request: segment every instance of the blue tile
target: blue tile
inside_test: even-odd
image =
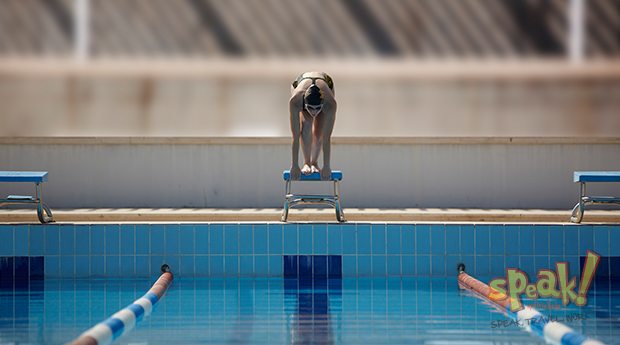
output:
[[[75,255],[75,241],[74,226],[71,224],[63,224],[59,226],[60,240],[60,255]]]
[[[299,238],[298,240],[299,250],[299,254],[309,255],[312,254],[313,240],[313,233],[311,224],[301,224],[298,228],[298,234]]]
[[[282,225],[278,224],[268,224],[269,237],[269,254],[274,255],[281,255],[283,252],[283,230]]]
[[[134,270],[135,262],[135,256],[131,256],[127,255],[125,256],[121,256],[120,259],[120,277],[133,277],[135,272]],[[121,238],[123,229],[121,225]]]
[[[111,277],[119,277],[120,275],[120,257],[116,255],[112,256],[106,256],[106,276]]]
[[[298,225],[292,224],[287,224],[283,226],[283,234],[284,240],[283,238],[284,249],[283,247],[284,254],[290,254],[288,255],[298,254],[297,226]]]
[[[339,255],[329,255],[328,258],[328,278],[333,279],[338,279],[342,277],[342,257]]]
[[[373,224],[371,227],[371,239],[372,237],[371,246],[371,250],[373,255],[378,254],[386,254],[386,228],[385,224]]]
[[[555,270],[556,270],[556,264],[562,262],[564,262],[564,260],[563,256],[557,255],[553,256],[550,256],[549,258],[550,262],[550,269]]]
[[[352,256],[342,256],[342,276],[345,277],[356,277],[357,275],[357,256],[356,256],[350,255]]]
[[[416,257],[412,255],[403,255],[401,260],[402,270],[402,275],[405,276],[413,276],[417,274],[416,271]]]
[[[371,256],[369,255],[358,255],[357,260],[357,266],[358,276],[364,276],[368,277],[372,275],[372,263]]]
[[[579,239],[578,228],[573,226],[564,226],[564,253],[565,257],[573,256],[577,256],[579,254],[578,249],[579,251]]]
[[[45,236],[44,227],[40,225],[36,225],[34,226],[30,226],[29,243],[30,241],[29,250],[29,255],[33,256],[44,255],[44,250]]]
[[[254,256],[250,255],[240,255],[239,258],[239,274],[242,276],[249,277],[254,275]]]
[[[534,270],[537,272],[541,270],[542,269],[555,269],[554,267],[552,268],[549,263],[549,257],[547,256],[535,256],[534,259]]]
[[[210,254],[209,234],[210,232],[209,225],[200,224],[194,226],[193,232],[194,240],[192,241],[193,245],[193,249],[193,253],[198,254]],[[187,241],[191,235],[188,231],[183,231],[182,227],[181,241]],[[187,247],[185,249],[181,248],[182,254],[189,254],[183,252]],[[192,249],[189,249],[191,253]]]
[[[195,246],[195,235],[194,226],[189,224],[181,224],[179,232],[179,255],[192,255],[196,253]],[[208,248],[208,245],[203,245],[202,249]]]
[[[224,224],[224,254],[229,255],[235,255],[239,254],[239,225],[235,224]]]
[[[150,254],[150,225],[136,225],[135,236],[135,240],[136,254],[143,255]]]
[[[392,255],[391,256],[387,256],[387,275],[391,277],[399,277],[402,275],[401,270],[401,256]]]
[[[480,256],[475,256],[475,269],[474,273],[477,275],[484,276],[488,276],[490,272],[489,267],[490,266],[489,257],[485,255],[478,255]]]
[[[13,226],[0,225],[0,256],[14,256],[14,230]]]
[[[565,258],[565,259],[569,266],[569,277],[573,276],[577,277],[577,284],[579,284],[579,278],[581,274],[579,262],[579,258],[578,256],[574,256],[569,258]]]
[[[103,255],[105,252],[105,245],[104,225],[91,225],[90,230],[90,255]]]
[[[530,255],[534,254],[534,227],[530,225],[521,225],[519,229],[520,233],[519,234],[519,250],[521,255]]]
[[[502,257],[495,257],[491,256],[490,259],[490,273],[489,271],[490,276],[505,276],[506,270],[505,259]]]
[[[460,262],[466,265],[466,270],[468,270],[475,269],[476,265],[475,258],[477,258],[473,255],[464,255],[460,257]],[[446,273],[449,275],[453,272],[457,273],[456,268],[451,268],[455,271],[449,271]]]
[[[372,273],[373,277],[385,277],[387,274],[387,260],[386,256],[382,255],[373,255],[372,258]]]
[[[456,225],[445,225],[446,237],[446,253],[456,255],[461,253],[460,242],[460,226]]]
[[[0,279],[0,287],[4,289],[11,290],[13,289],[13,287],[14,263],[15,259],[14,257],[0,256],[0,276],[3,279]]]
[[[45,237],[45,255],[58,255],[60,246],[60,234],[59,229],[57,225],[44,225]]]
[[[283,256],[281,255],[270,255],[269,258],[269,275],[273,277],[279,277],[284,276],[283,267]]]
[[[594,239],[594,251],[598,253],[599,255],[604,256],[608,256],[610,252],[609,247],[609,228],[611,228],[607,226],[593,225]],[[619,244],[614,244],[617,245]]]
[[[406,255],[412,255],[416,254],[416,241],[419,241],[416,238],[416,225],[410,224],[404,224],[400,226],[401,238],[401,254]],[[420,225],[424,227],[426,225]]]
[[[191,255],[183,255],[179,257],[180,263],[180,265],[178,269],[178,274],[183,277],[193,277],[196,275],[195,272],[195,256]]]
[[[264,277],[268,276],[269,272],[269,257],[266,255],[256,255],[252,258],[254,258],[254,272],[253,272],[255,276]]]
[[[15,281],[23,282],[27,284],[29,277],[29,258],[26,256],[15,256],[14,259],[14,267],[13,276]]]
[[[430,256],[426,255],[418,255],[416,258],[416,274],[419,275],[427,275],[427,276],[431,274],[431,267]]]
[[[150,265],[150,256],[141,255],[137,255],[135,258],[135,271],[136,276],[143,277],[149,277],[150,275],[151,270]]]
[[[175,266],[166,258],[162,255],[151,255],[150,258],[150,271],[148,272],[148,276],[150,277],[154,277],[155,275],[159,276],[160,272],[160,267],[165,263],[169,264],[172,268],[174,273],[174,271],[176,266]]]
[[[105,260],[104,262],[105,257],[103,256],[91,256],[90,261],[91,266],[90,269],[91,275],[95,277],[103,277],[105,274]]]
[[[430,254],[431,246],[430,225],[415,225],[415,242],[416,254],[420,255],[421,254]],[[405,236],[406,232],[403,230],[403,241]],[[404,255],[409,253],[403,252]]]
[[[514,256],[510,255],[512,256],[506,256],[505,261],[507,269],[508,268],[520,269],[520,265],[519,258],[518,256]]]
[[[150,225],[150,254],[162,255],[165,254],[165,227],[162,225]]]
[[[357,254],[356,241],[356,230],[355,225],[351,224],[346,224],[341,226],[342,228],[342,239],[344,239],[342,243],[342,248],[343,254]]]
[[[71,255],[65,255],[60,257],[60,274],[62,278],[74,278],[75,276],[75,256]]]
[[[490,234],[490,230],[489,226],[485,225],[476,225],[474,230],[475,234],[475,255],[488,255],[490,252],[489,240]]]
[[[239,274],[239,257],[234,255],[225,255],[224,258],[224,274],[227,276],[238,276]]]
[[[105,253],[108,255],[118,255],[120,250],[120,240],[119,225],[105,225]]]
[[[254,238],[254,234],[253,229],[251,224],[240,224],[238,227],[238,254],[243,255],[253,254]]]
[[[312,267],[312,256],[310,255],[299,255],[298,258],[298,275],[300,278],[305,277],[312,277],[313,272]]]
[[[313,277],[327,278],[328,272],[328,267],[327,256],[325,255],[315,255],[312,257],[313,263],[312,261],[313,271]]]
[[[518,255],[520,251],[519,244],[519,225],[507,225],[504,227],[505,245],[505,255]]]
[[[179,248],[180,228],[178,224],[165,224],[165,251],[166,255],[179,255]]]
[[[586,250],[593,250],[594,246],[594,234],[593,229],[591,225],[579,225],[579,255],[586,255]]]
[[[329,224],[327,229],[328,253],[334,255],[332,254],[340,255],[343,253],[342,246],[342,226],[338,224]]]
[[[356,241],[357,251],[359,255],[367,254],[371,254],[371,239],[370,224],[358,224],[356,229],[357,237]],[[360,271],[359,262],[360,262],[358,258],[358,272]]]
[[[51,256],[45,256],[44,261],[45,259],[45,265],[44,263],[45,271],[45,277],[55,278],[59,278],[60,276],[60,267],[59,256],[49,255]]]
[[[458,265],[461,261],[461,256],[459,255],[450,255],[449,251],[447,256],[446,254],[445,261],[445,266],[446,274],[449,276],[453,275],[456,276],[457,274],[457,269]]]
[[[205,255],[196,255],[194,258],[194,268],[195,276],[204,277],[209,275],[209,257]]]
[[[434,276],[446,276],[445,256],[441,255],[432,255],[431,258],[431,274]]]
[[[490,254],[494,254],[503,255],[505,254],[504,249],[505,240],[504,235],[504,227],[501,225],[494,225],[490,227],[490,238],[489,242],[490,248]]]
[[[298,276],[298,258],[300,258],[296,255],[284,255],[283,258],[283,274],[285,278],[297,278]]]
[[[557,255],[562,256],[564,251],[564,234],[562,226],[549,226],[549,255]]]
[[[431,225],[430,231],[431,237],[431,255],[445,255],[445,242],[446,238],[445,231],[445,225]]]
[[[135,225],[124,224],[120,226],[120,255],[135,255]]]
[[[616,226],[614,227],[610,227],[609,231],[610,239],[610,255],[613,256],[620,256],[620,226]],[[578,253],[585,255],[585,251]]]
[[[327,225],[321,224],[314,224],[313,227],[313,255],[327,255]]]
[[[89,277],[90,273],[90,258],[87,256],[76,256],[75,267],[76,277],[79,278],[85,278]]]
[[[265,255],[269,253],[269,247],[268,249],[269,242],[268,229],[267,225],[262,224],[254,225],[254,254],[261,255]],[[265,269],[264,274],[269,273]]]
[[[534,256],[520,256],[519,260],[520,266],[519,268],[527,273],[530,282],[532,282],[535,278],[536,280],[537,272],[535,266]]]
[[[29,242],[29,229],[27,225],[19,225],[14,227],[14,255],[19,256],[29,256],[28,250]]]
[[[386,227],[386,254],[392,255],[396,255],[401,254],[401,225],[389,224]],[[412,246],[413,248],[413,243]]]
[[[75,255],[89,255],[90,247],[90,227],[87,225],[74,225],[75,237]]]
[[[223,226],[220,224],[211,224],[209,227],[209,254],[224,254],[224,239]],[[217,273],[220,274],[221,272]]]
[[[462,225],[460,231],[460,242],[461,240],[460,248],[461,246],[460,253],[463,254],[467,254],[471,255],[475,254],[475,230],[473,225]],[[448,238],[446,234],[446,240],[448,243]],[[450,254],[452,252],[447,251],[447,254]]]
[[[547,226],[536,226],[533,231],[534,249],[533,253],[536,255],[549,255],[549,230]]]
[[[45,270],[44,268],[44,264],[45,262],[44,257],[40,256],[30,256],[29,259],[30,279],[43,279]]]

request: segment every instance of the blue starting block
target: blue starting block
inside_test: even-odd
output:
[[[35,196],[30,196],[10,195],[3,199],[0,199],[0,205],[9,204],[33,204],[37,205],[37,214],[41,223],[53,222],[53,216],[51,211],[47,205],[43,203],[42,194],[42,184],[48,180],[48,172],[7,171],[0,171],[0,182],[30,182],[35,184]]]
[[[329,182],[333,182],[333,194],[329,195],[295,194],[291,193],[292,178],[291,180],[290,170],[285,170],[283,173],[283,178],[286,182],[284,207],[281,220],[286,223],[289,213],[289,209],[294,206],[300,204],[326,204],[335,208],[336,218],[339,222],[345,222],[344,214],[340,202],[339,183],[342,179],[343,175],[341,171],[332,171]],[[321,181],[320,173],[316,172],[309,175],[302,174],[298,181]]]
[[[571,221],[575,223],[580,223],[584,214],[586,205],[591,204],[620,204],[620,197],[606,196],[586,196],[586,183],[591,182],[620,182],[620,171],[574,171],[574,183],[580,182],[580,196],[579,201],[572,210]]]

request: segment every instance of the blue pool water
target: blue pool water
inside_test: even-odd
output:
[[[543,344],[542,340],[513,325],[499,324],[509,318],[480,300],[458,290],[455,278],[388,278],[315,279],[249,278],[176,279],[165,296],[156,306],[153,314],[138,324],[137,328],[118,340],[119,344],[359,344]],[[33,280],[26,284],[17,283],[0,289],[0,344],[62,344],[141,297],[150,287],[155,279],[141,278],[132,280],[104,279],[77,280],[59,279]],[[587,307],[560,306],[556,300],[536,301],[541,312],[564,321],[571,328],[609,344],[620,344],[620,290],[612,285],[598,283],[591,291]]]

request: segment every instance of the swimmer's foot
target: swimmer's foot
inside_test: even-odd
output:
[[[305,175],[309,175],[313,172],[311,166],[308,164],[304,164],[304,165],[301,170],[301,173]]]
[[[311,173],[316,173],[320,172],[319,168],[315,165],[312,165],[311,168]]]

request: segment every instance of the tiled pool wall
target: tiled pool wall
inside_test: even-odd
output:
[[[329,277],[453,276],[459,262],[465,263],[468,273],[483,277],[504,275],[506,267],[519,268],[533,277],[539,269],[554,268],[556,262],[568,261],[571,275],[579,275],[580,263],[590,249],[602,256],[596,275],[600,278],[620,278],[620,225],[412,224],[349,223],[345,224],[305,223],[287,224],[277,223],[261,224],[213,223],[209,224],[98,224],[0,225],[0,274],[4,283],[18,279],[55,278],[74,278],[149,277],[158,274],[161,264],[168,263],[178,277],[198,277],[221,276],[245,277],[292,276],[313,274]]]

